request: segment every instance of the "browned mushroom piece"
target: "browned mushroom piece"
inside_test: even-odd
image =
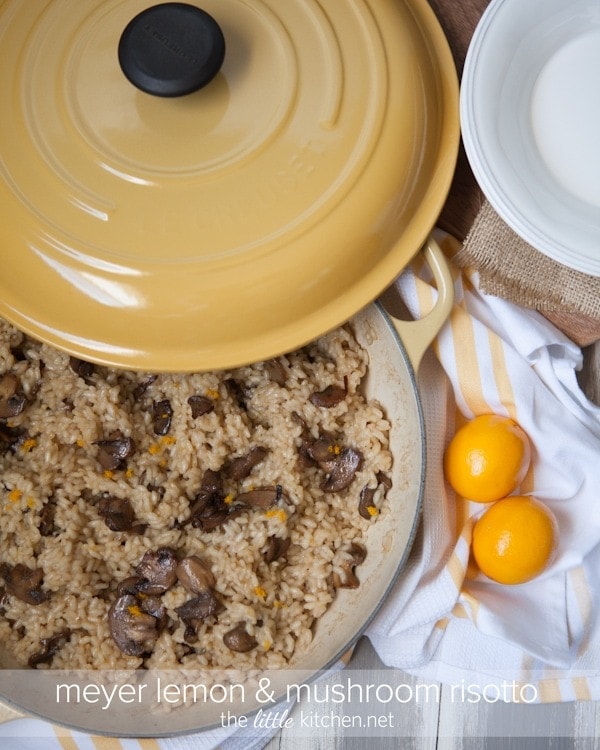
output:
[[[359,499],[358,510],[360,516],[370,521],[377,514],[377,510],[374,504],[374,500],[377,489],[366,485],[361,491]]]
[[[337,572],[333,572],[333,584],[335,588],[347,588],[354,589],[359,587],[360,582],[355,572],[355,568],[361,564],[366,558],[366,550],[359,544],[353,541],[347,551],[351,557],[345,559],[341,566],[344,573],[343,579]]]
[[[320,487],[324,492],[331,493],[338,492],[349,487],[353,480],[363,461],[363,457],[361,452],[351,447],[347,447],[342,449],[330,472]]]
[[[209,469],[204,472],[199,491],[192,501],[190,515],[186,523],[190,523],[195,528],[199,528],[204,531],[211,531],[219,526],[227,520],[229,513],[229,508],[224,502],[223,480],[220,472]]]
[[[322,434],[317,439],[312,442],[308,448],[308,453],[313,460],[318,463],[321,468],[326,471],[331,471],[335,465],[342,450],[342,448],[337,440],[332,435]]]
[[[264,460],[268,453],[268,449],[257,445],[244,455],[232,459],[227,466],[226,471],[228,477],[234,481],[239,481],[249,476],[253,469]]]
[[[264,509],[268,509],[277,503],[283,495],[283,491],[281,485],[277,485],[273,487],[267,487],[257,488],[237,495],[235,499],[236,503]]]
[[[134,511],[130,501],[126,498],[122,498],[110,495],[100,497],[98,505],[98,513],[103,519],[107,527],[113,531],[119,532],[124,531],[130,531],[134,525],[135,517]]]
[[[189,556],[179,561],[176,570],[176,574],[179,581],[189,593],[196,595],[214,587],[215,583],[215,578],[212,572],[206,563],[196,556]]]
[[[98,456],[98,460],[102,468],[105,470],[111,471],[122,468],[126,465],[126,459],[135,451],[135,444],[132,438],[124,436],[122,432],[118,430],[111,433],[107,439],[94,441],[94,445],[99,446]]]
[[[252,397],[252,389],[242,382],[237,381],[233,378],[228,378],[223,381],[229,395],[240,408],[244,410],[247,408],[247,400]]]
[[[111,636],[118,647],[125,655],[140,656],[151,651],[159,635],[159,620],[153,615],[143,611],[138,598],[130,594],[124,594],[116,599],[110,608],[108,617]]]
[[[7,593],[14,596],[24,602],[31,605],[36,606],[44,602],[49,599],[50,594],[42,590],[43,578],[43,570],[39,568],[32,569],[20,563],[13,566],[3,562],[0,566],[0,575],[4,580]]]
[[[184,638],[187,643],[192,643],[196,642],[198,637],[197,632],[203,621],[209,617],[218,614],[224,610],[224,606],[216,596],[212,589],[206,589],[194,598],[187,601],[182,605],[176,608],[175,611],[186,626]]]
[[[155,434],[162,436],[166,435],[170,430],[173,416],[173,410],[170,402],[167,398],[162,400],[153,402],[152,414],[153,428]]]
[[[384,493],[390,490],[393,485],[391,477],[381,471],[377,473],[376,478],[378,482],[378,486],[382,486],[384,489]]]
[[[8,372],[0,377],[0,419],[9,419],[18,416],[23,410],[27,402],[25,395],[19,390],[21,385],[18,377],[13,373]]]
[[[269,563],[273,562],[283,557],[289,548],[291,541],[289,537],[285,538],[279,537],[273,535],[268,538],[266,549],[263,551],[262,556],[264,562]]]
[[[57,651],[69,641],[72,633],[70,629],[66,628],[52,636],[40,640],[40,650],[33,654],[28,660],[28,666],[33,669],[40,664],[50,662]]]
[[[194,395],[189,398],[188,401],[191,411],[192,418],[195,419],[214,411],[215,406],[213,401],[205,396],[199,395]]]
[[[91,376],[95,371],[95,366],[91,363],[73,356],[69,357],[69,365],[72,371],[77,375],[85,380]]]
[[[141,611],[154,617],[156,621],[156,628],[157,634],[160,634],[167,626],[169,619],[166,608],[159,597],[146,595],[141,592],[142,595],[138,597],[138,601]]]
[[[16,449],[27,437],[27,433],[23,430],[19,428],[7,425],[6,422],[0,420],[0,454],[3,454],[12,449]]]
[[[140,588],[146,580],[142,576],[134,575],[126,578],[119,582],[116,592],[118,597],[128,594],[136,597],[140,592]]]
[[[322,408],[332,408],[340,403],[346,398],[347,392],[347,386],[345,382],[344,386],[332,385],[327,386],[323,391],[315,392],[309,397],[309,401],[315,406]]]
[[[134,399],[138,400],[144,395],[147,390],[157,379],[158,375],[151,375],[137,385],[133,393]]]
[[[171,547],[161,547],[155,551],[151,550],[147,550],[144,554],[140,562],[135,569],[136,574],[146,580],[138,586],[138,591],[150,595],[159,595],[165,593],[177,580],[177,574],[178,560],[176,552]]]
[[[361,491],[359,499],[358,510],[360,515],[365,519],[370,520],[378,515],[378,510],[375,504],[375,496],[378,490],[382,490],[383,497],[392,486],[391,478],[386,473],[379,471],[376,476],[377,482],[377,487],[364,486]]]
[[[312,457],[310,452],[314,439],[306,422],[295,410],[291,415],[292,420],[301,426],[301,433],[300,438],[301,442],[298,448],[298,466],[300,470],[310,468],[315,466],[315,461]]]
[[[41,536],[46,537],[53,536],[58,532],[58,528],[55,523],[56,501],[51,497],[45,503],[39,513],[39,532]]]
[[[255,648],[258,644],[257,640],[254,637],[247,633],[244,623],[239,623],[238,625],[224,634],[223,639],[224,644],[232,651],[242,653],[248,652]]]
[[[269,378],[269,380],[281,386],[285,385],[287,378],[287,371],[281,359],[275,358],[276,359],[271,359],[264,362],[265,369]]]

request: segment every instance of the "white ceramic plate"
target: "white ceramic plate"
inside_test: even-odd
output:
[[[461,123],[465,149],[475,176],[490,203],[509,226],[530,244],[546,255],[572,268],[594,276],[600,276],[600,0],[492,0],[476,29],[466,58],[461,91]]]

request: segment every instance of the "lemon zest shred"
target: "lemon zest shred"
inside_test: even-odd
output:
[[[171,445],[175,444],[176,440],[176,438],[172,436],[165,436],[161,437],[160,442],[164,445]]]
[[[334,445],[329,445],[327,448],[328,452],[329,452],[337,456],[338,455],[340,454],[342,449],[340,445],[336,444],[332,444]]]
[[[264,651],[268,651],[271,649],[272,645],[272,644],[270,641],[266,640],[263,643],[263,647]]]
[[[154,443],[149,446],[148,451],[151,455],[155,455],[159,453],[160,451],[160,446],[156,443]]]
[[[142,615],[142,611],[138,605],[131,605],[127,607],[127,611],[132,615],[136,617],[138,617]]]
[[[369,515],[373,517],[378,515],[379,513],[379,509],[375,506],[370,505],[366,508]]]
[[[104,470],[103,475],[106,479],[112,479],[114,475],[114,472],[111,470],[106,469],[108,470]]]
[[[22,495],[23,494],[21,490],[17,488],[13,488],[8,495],[8,499],[12,502],[17,502],[21,499]]]
[[[37,444],[37,443],[36,439],[32,438],[28,438],[30,439],[27,439],[22,443],[20,447],[23,452],[27,453],[31,451]]]
[[[262,587],[257,585],[254,589],[254,594],[255,592],[256,596],[262,599],[265,599],[267,594],[266,590]]]
[[[220,394],[218,390],[214,389],[208,389],[206,392],[206,396],[211,399],[213,400],[217,400],[220,398]]]
[[[265,514],[266,518],[278,518],[281,522],[285,522],[287,519],[287,514],[285,510],[278,508],[267,510]]]
[[[234,498],[234,494],[230,493],[226,495],[223,501],[225,504],[229,505],[233,502]]]
[[[85,442],[81,438],[76,440],[76,445],[81,448],[83,448],[85,444]]]

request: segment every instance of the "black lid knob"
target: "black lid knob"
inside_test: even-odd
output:
[[[153,6],[143,11],[132,19],[125,28],[119,42],[118,52],[119,62],[124,73],[131,83],[144,92],[163,97],[182,96],[193,92],[207,84],[219,71],[225,55],[225,41],[219,25],[208,13],[188,3],[171,2]]]

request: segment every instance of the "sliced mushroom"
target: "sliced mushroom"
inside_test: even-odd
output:
[[[196,595],[200,594],[208,589],[213,588],[215,584],[215,578],[212,572],[206,563],[196,556],[189,556],[179,561],[176,570],[176,574],[179,581],[189,593]]]
[[[18,416],[23,410],[27,402],[26,398],[20,390],[20,382],[17,376],[13,373],[8,372],[0,377],[0,419],[9,419]]]
[[[338,492],[348,487],[354,479],[356,473],[362,464],[363,457],[361,452],[349,447],[342,449],[330,472],[320,487],[325,492],[331,493]]]
[[[264,362],[265,369],[270,380],[281,386],[285,385],[287,378],[287,372],[281,360],[277,358],[275,359],[271,359]]]
[[[138,591],[152,595],[157,595],[162,594],[177,582],[177,574],[178,560],[176,552],[172,549],[168,547],[160,547],[157,551],[147,550],[139,563],[135,569],[136,574],[146,580],[138,586]]]
[[[119,597],[128,594],[136,597],[140,592],[140,587],[147,581],[142,576],[134,575],[120,581],[117,587],[117,596]]]
[[[239,457],[233,458],[227,467],[226,471],[229,478],[235,481],[239,481],[249,476],[253,469],[264,460],[268,453],[267,449],[258,445],[245,454]]]
[[[83,378],[84,380],[88,378],[93,374],[95,370],[95,366],[91,363],[81,359],[71,356],[69,359],[69,365],[72,371],[77,375]]]
[[[389,491],[392,486],[392,482],[391,477],[384,473],[380,471],[376,476],[378,482],[378,486],[383,486],[385,492]]]
[[[247,400],[251,398],[253,390],[244,384],[239,382],[233,378],[227,378],[224,383],[230,396],[240,408],[245,410],[247,407]]]
[[[138,400],[143,396],[146,391],[157,379],[157,375],[151,375],[143,381],[138,384],[135,389],[133,393],[134,399]]]
[[[153,403],[152,417],[154,433],[162,437],[170,431],[173,413],[171,402],[167,399],[163,399]]]
[[[108,616],[111,635],[118,648],[127,655],[140,656],[151,651],[159,635],[159,620],[153,615],[143,611],[137,597],[130,594],[126,594],[117,598],[111,607]]]
[[[52,536],[56,534],[58,530],[55,521],[56,502],[53,498],[49,498],[42,508],[39,514],[39,531],[41,536],[46,537]]]
[[[355,573],[355,568],[361,564],[366,558],[366,550],[360,544],[353,542],[350,546],[347,551],[349,555],[340,566],[344,573],[344,579],[336,572],[333,573],[333,584],[335,588],[347,588],[354,589],[359,587],[360,582]]]
[[[135,514],[130,501],[126,498],[122,498],[110,495],[107,495],[100,498],[98,505],[98,513],[104,520],[107,527],[113,531],[119,532],[131,530],[134,524],[135,518]]]
[[[226,506],[217,507],[210,505],[205,506],[200,509],[196,508],[192,508],[192,513],[190,520],[192,526],[208,532],[213,530],[229,520],[230,512]]]
[[[346,398],[347,392],[347,387],[345,383],[344,387],[334,385],[330,385],[320,392],[315,392],[309,397],[309,401],[315,406],[322,408],[332,408],[342,402]]]
[[[160,598],[156,596],[150,596],[142,593],[138,600],[140,608],[143,612],[150,615],[156,619],[156,629],[158,635],[164,630],[167,625],[169,620],[167,611]]]
[[[215,407],[214,402],[205,396],[199,395],[195,395],[188,398],[188,403],[191,409],[192,418],[195,419],[206,414],[213,412]]]
[[[358,509],[359,515],[367,520],[371,520],[376,513],[373,513],[370,509],[375,509],[374,499],[377,488],[373,488],[366,485],[361,491],[359,499]]]
[[[20,563],[12,567],[6,563],[0,564],[0,575],[5,581],[6,592],[16,597],[25,603],[36,606],[44,602],[49,599],[50,595],[41,589],[44,574],[42,569],[38,568],[32,569]]]
[[[186,523],[190,523],[194,527],[209,532],[226,521],[229,513],[229,507],[224,503],[223,480],[221,474],[216,471],[209,469],[204,472],[199,491],[192,502],[190,517]]]
[[[282,498],[283,492],[281,485],[271,487],[265,487],[254,489],[236,496],[236,502],[245,505],[267,509],[271,507]]]
[[[267,563],[273,562],[283,557],[289,548],[291,541],[289,537],[285,538],[279,537],[272,535],[267,539],[267,546],[262,555],[263,560]]]
[[[41,648],[28,659],[28,667],[35,668],[38,664],[50,662],[57,651],[69,641],[72,633],[73,632],[67,628],[48,638],[41,639],[40,644]]]
[[[135,451],[135,444],[132,438],[124,436],[121,431],[114,431],[107,439],[99,440],[93,443],[99,447],[98,456],[98,460],[101,466],[105,470],[111,471],[125,467],[126,459]]]
[[[187,601],[182,605],[176,608],[175,611],[179,616],[186,626],[184,638],[187,643],[192,643],[196,642],[198,629],[203,621],[210,616],[216,615],[223,611],[224,607],[211,589],[206,589],[196,597]]]
[[[15,449],[24,442],[27,437],[27,433],[20,428],[12,427],[8,426],[5,421],[0,421],[0,454],[5,454],[8,450]]]
[[[258,644],[257,640],[254,637],[247,633],[244,623],[239,623],[236,627],[224,634],[223,639],[224,644],[232,651],[242,653],[248,652],[255,648]]]
[[[384,495],[391,488],[392,484],[391,478],[383,472],[379,472],[376,476],[377,482],[377,487],[372,487],[366,486],[361,490],[358,507],[359,514],[365,519],[370,520],[377,515],[377,508],[375,504],[375,496],[380,489]]]
[[[331,436],[326,434],[321,434],[308,448],[308,453],[311,458],[319,464],[320,468],[328,472],[332,470],[336,463],[342,451],[342,448],[337,440]]]

